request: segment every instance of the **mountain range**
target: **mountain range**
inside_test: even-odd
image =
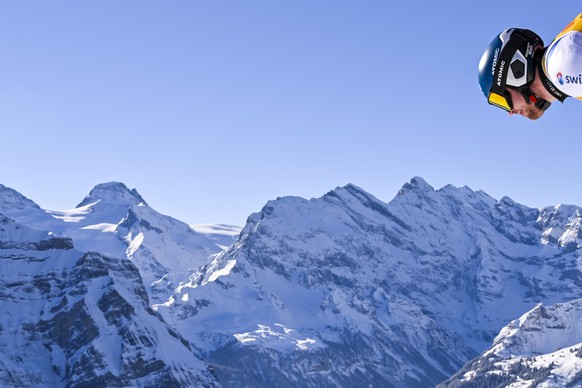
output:
[[[282,197],[267,203],[259,212],[250,215],[244,228],[221,225],[191,226],[153,210],[137,191],[115,182],[97,185],[72,211],[48,211],[12,189],[0,186],[0,381],[7,386],[109,386],[334,387],[525,386],[542,383],[546,386],[582,386],[582,273],[582,208],[565,205],[536,209],[519,204],[506,197],[498,201],[483,192],[449,185],[437,190],[416,176],[387,203],[351,183],[317,198]]]

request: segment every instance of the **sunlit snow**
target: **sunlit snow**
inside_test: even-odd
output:
[[[290,348],[301,350],[306,350],[315,345],[316,343],[315,339],[307,338],[301,339],[296,331],[281,324],[276,323],[271,326],[267,325],[259,324],[257,330],[250,332],[239,334],[235,334],[234,337],[240,342],[244,344],[248,344],[260,342],[261,345],[270,348],[282,350]]]
[[[88,230],[95,230],[100,231],[104,233],[115,233],[117,226],[117,224],[105,223],[101,223],[99,224],[89,225],[81,228],[81,229]]]
[[[227,264],[221,269],[216,271],[211,274],[208,280],[208,282],[212,282],[216,281],[219,277],[229,275],[236,263],[236,260],[231,260],[227,262]]]
[[[95,205],[100,201],[95,202],[78,208],[67,210],[47,210],[47,213],[56,219],[61,220],[68,223],[77,223],[82,221],[87,217],[85,216],[91,212],[91,208]]]
[[[190,226],[191,229],[198,233],[210,235],[220,235],[231,236],[233,237],[239,234],[242,228],[236,226],[217,224],[195,224]]]

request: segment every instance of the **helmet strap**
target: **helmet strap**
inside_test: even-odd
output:
[[[530,88],[530,84],[525,85],[517,89],[524,97],[528,104],[532,103],[539,109],[543,111],[547,110],[551,106],[550,102],[544,99],[539,97],[532,92]]]

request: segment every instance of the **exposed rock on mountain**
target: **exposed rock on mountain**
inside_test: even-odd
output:
[[[450,386],[502,382],[509,384],[543,380],[544,384],[579,384],[581,339],[579,301],[582,297],[582,210],[574,205],[532,209],[505,198],[497,200],[482,192],[448,185],[437,191],[421,178],[414,178],[388,203],[351,184],[334,190],[317,199],[286,197],[268,202],[260,212],[251,215],[239,237],[237,229],[221,226],[190,226],[152,210],[137,192],[117,182],[97,186],[74,210],[49,212],[12,190],[0,186],[0,337],[0,381],[13,385],[164,385],[243,387],[301,386],[306,387],[427,387],[446,381]]]
[[[164,385],[168,386],[213,385],[215,380],[204,363],[193,354],[188,343],[166,325],[164,321],[150,309],[148,297],[137,268],[129,261],[108,257],[96,252],[83,253],[75,250],[71,239],[27,227],[0,214],[0,380],[3,386],[144,386]]]
[[[222,366],[216,369],[221,381],[236,381],[232,385],[265,386],[274,385],[331,386],[348,383],[363,386],[429,386],[438,383],[488,347],[502,327],[540,302],[553,303],[582,297],[578,247],[566,242],[577,244],[579,209],[571,207],[538,210],[519,205],[507,198],[497,201],[482,192],[448,186],[436,191],[421,178],[415,178],[401,190],[393,201],[385,203],[353,185],[337,189],[319,199],[283,198],[268,203],[261,212],[251,216],[237,243],[204,266],[165,303],[154,307],[187,339],[201,348],[211,362]],[[553,241],[545,236],[557,236]]]
[[[480,357],[470,362],[459,372],[440,386],[453,388],[458,387],[508,386],[582,387],[582,299],[572,301],[551,306],[538,305],[520,318],[513,321],[500,332],[493,345]]]

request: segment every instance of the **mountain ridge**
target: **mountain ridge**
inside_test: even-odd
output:
[[[273,333],[275,322],[293,330],[298,336],[313,340],[311,347],[329,349],[329,344],[338,342],[338,336],[322,332],[320,326],[333,328],[332,332],[350,332],[356,337],[344,339],[343,346],[374,331],[376,341],[405,349],[411,344],[394,339],[403,338],[417,344],[408,361],[394,361],[398,367],[384,365],[385,370],[419,368],[408,374],[381,377],[382,385],[414,384],[412,376],[420,376],[417,385],[435,384],[463,358],[469,359],[485,349],[505,323],[533,306],[540,299],[555,302],[580,296],[579,273],[565,271],[556,280],[552,273],[566,257],[569,267],[575,267],[577,259],[558,244],[541,244],[546,217],[540,218],[541,211],[522,206],[507,198],[497,201],[482,192],[449,186],[437,191],[417,177],[387,204],[352,184],[338,188],[317,199],[286,197],[268,202],[262,210],[250,216],[238,242],[194,275],[191,282],[178,289],[172,300],[156,308],[193,342],[203,343],[202,338],[226,339],[206,343],[206,351],[221,353],[232,337],[246,339],[243,346],[264,337],[253,333]],[[232,300],[233,295],[248,295],[248,299],[236,299],[235,305],[249,303],[246,307],[263,310],[262,320],[241,313],[238,308],[229,312],[214,306],[222,306],[221,300]],[[220,325],[214,317],[236,317],[244,334]],[[303,295],[300,299],[312,301],[299,309],[305,316],[297,314],[290,318],[288,311],[297,311],[297,301],[289,295]],[[218,327],[216,336],[193,329],[196,321],[200,327]],[[438,331],[444,340],[434,343],[428,333]],[[379,369],[367,367],[366,374],[383,376]],[[249,385],[265,384],[247,375]],[[285,380],[287,384],[297,384],[300,375]],[[420,321],[426,321],[424,328],[411,330]],[[323,323],[308,325],[306,316]],[[282,341],[282,336],[270,334],[271,341]],[[444,350],[444,343],[455,343],[452,349]],[[278,283],[277,289],[265,287],[269,283]],[[283,354],[274,352],[272,362]],[[369,355],[361,354],[363,366]],[[536,277],[541,268],[545,279]],[[371,346],[369,337],[364,342]],[[287,372],[292,377],[292,366]],[[330,374],[341,374],[337,369]]]
[[[581,208],[569,205],[533,209],[505,197],[498,201],[482,191],[448,185],[436,190],[421,177],[414,177],[387,203],[353,184],[335,188],[319,198],[282,197],[267,202],[261,210],[251,215],[236,240],[229,234],[201,235],[182,222],[160,214],[148,206],[139,193],[117,182],[99,185],[72,211],[43,211],[26,202],[24,209],[2,209],[16,222],[42,232],[26,233],[18,247],[8,245],[10,237],[0,235],[0,262],[9,263],[16,257],[28,257],[10,250],[39,246],[37,242],[56,238],[53,250],[69,241],[77,255],[91,251],[109,265],[134,266],[140,278],[138,287],[125,283],[123,297],[133,307],[146,297],[154,315],[158,315],[165,324],[152,332],[171,330],[188,347],[200,380],[209,385],[230,386],[434,386],[464,370],[471,375],[471,362],[489,349],[505,325],[542,303],[552,311],[554,305],[582,298],[582,275],[578,264],[582,255]],[[75,304],[61,302],[61,310],[75,310]],[[179,365],[171,358],[166,358],[163,365]],[[150,381],[153,369],[146,369],[145,381]],[[104,197],[109,206],[97,206]],[[186,381],[181,373],[175,381]],[[111,304],[119,298],[112,293]]]
[[[511,386],[520,384],[524,386],[575,387],[582,385],[582,298],[550,306],[539,304],[519,318],[512,321],[504,327],[494,341],[493,345],[480,356],[466,364],[460,371],[438,387],[452,388],[482,386]]]

